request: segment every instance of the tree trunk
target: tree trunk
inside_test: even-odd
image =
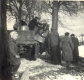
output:
[[[11,70],[9,62],[8,58],[9,60],[9,50],[8,46],[9,48],[8,43],[8,38],[6,24],[6,0],[1,0],[1,12],[0,10],[1,14],[0,16],[1,20],[0,31],[1,29],[0,33],[1,31],[0,38],[0,43],[1,41],[0,45],[1,43],[0,47],[1,51],[0,49],[0,77],[1,79],[0,80],[12,80],[11,75]]]
[[[59,6],[58,5],[58,1],[53,1],[53,5],[52,14],[52,28],[56,30],[57,32],[58,30],[58,10]]]
[[[21,11],[22,7],[22,0],[20,0],[19,4],[20,3],[18,15],[19,24],[21,20],[21,15],[22,9]],[[19,26],[19,30],[21,30],[21,23]]]

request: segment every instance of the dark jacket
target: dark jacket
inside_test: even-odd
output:
[[[40,27],[37,25],[41,25],[41,23],[37,22],[37,20],[36,19],[32,19],[29,23],[28,28],[29,26],[29,30],[34,30],[35,26]]]
[[[73,56],[73,62],[76,63],[78,62],[79,56],[79,49],[78,51],[79,42],[77,38],[73,37],[71,37],[72,41],[74,45]]]
[[[51,47],[59,45],[59,34],[57,33],[51,32],[48,37],[48,41],[49,47]]]
[[[74,46],[78,47],[79,46],[79,42],[77,38],[73,37],[71,37],[72,41],[74,45]]]
[[[17,48],[17,46],[15,40],[11,39],[9,42],[9,46],[10,54],[10,61],[9,59],[10,63],[10,64],[15,65],[19,65],[20,63],[20,58],[17,58],[14,56],[19,55]]]

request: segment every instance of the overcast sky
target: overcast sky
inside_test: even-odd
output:
[[[64,24],[65,27],[68,27],[66,28],[64,28],[61,26],[60,25],[58,29],[59,35],[64,35],[64,33],[68,31],[68,32],[73,33],[77,36],[81,35],[79,34],[84,34],[84,14],[83,16],[84,13],[79,13],[80,16],[71,16],[73,17],[69,16],[66,16],[60,13],[59,15],[60,15],[61,20]],[[41,20],[45,22],[46,21],[49,25],[50,23],[50,27],[52,27],[52,19],[51,21],[52,17],[52,16],[48,14],[44,14],[44,12],[41,17]],[[9,30],[13,30],[13,26],[15,22],[15,19],[11,18],[7,16],[7,29]]]
[[[59,34],[61,34],[68,31],[71,33],[73,33],[77,36],[81,35],[79,34],[84,34],[84,14],[83,16],[84,13],[79,13],[79,15],[77,16],[71,16],[73,17],[69,16],[65,16],[65,19],[67,20],[63,20],[63,23],[65,23],[65,24],[67,28],[64,28],[60,27],[59,30]],[[69,30],[70,28],[72,30]],[[69,29],[67,29],[68,27]],[[64,22],[64,21],[65,21],[66,22]]]

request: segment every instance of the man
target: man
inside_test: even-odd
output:
[[[79,42],[77,38],[76,39],[75,34],[71,34],[71,38],[74,45],[73,56],[73,63],[78,63],[79,54],[78,50]]]
[[[29,28],[30,31],[31,29],[30,33],[33,39],[34,37],[34,35],[36,35],[39,31],[39,30],[44,28],[40,27],[42,24],[38,22],[39,18],[37,17],[36,17],[30,21],[28,26]],[[34,52],[35,46],[34,46],[30,49],[32,50],[31,53],[32,56],[34,55],[35,51]],[[33,34],[32,30],[35,30],[35,32],[33,35],[32,32]],[[37,27],[36,31],[35,28],[35,27]],[[35,60],[34,57],[33,58],[33,60]]]
[[[10,34],[11,40],[10,38],[9,43],[10,57],[10,61],[9,59],[12,69],[12,70],[14,77],[19,78],[19,74],[18,76],[17,71],[20,65],[20,57],[17,49],[16,40],[18,37],[18,33],[16,31],[12,31]]]
[[[56,31],[55,29],[51,29],[51,32],[48,37],[48,44],[50,48],[51,60],[52,63],[56,65],[60,64],[61,62],[61,58],[59,50],[59,35]]]
[[[37,17],[36,17],[30,21],[28,26],[29,28],[29,30],[34,30],[35,26],[39,28],[42,28],[40,27],[39,26],[39,25],[43,25],[37,21],[40,19]]]
[[[64,37],[60,39],[60,47],[62,50],[63,56],[63,60],[66,61],[67,65],[66,63],[66,67],[70,67],[70,62],[74,61],[73,60],[73,54],[72,50],[74,50],[74,46],[70,37],[69,36],[69,32],[66,32]]]

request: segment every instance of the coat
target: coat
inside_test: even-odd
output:
[[[38,24],[41,25],[41,23],[37,22],[37,20],[36,19],[32,19],[29,23],[28,28],[29,26],[29,30],[34,30],[35,26],[39,27]]]
[[[65,35],[62,39],[61,37],[60,46],[62,50],[63,55],[63,59],[66,61],[73,61],[73,56],[72,51],[74,48],[74,46],[72,42],[71,38],[70,38],[66,36]]]
[[[74,58],[73,62],[78,62],[79,54],[78,50],[79,42],[77,38],[73,37],[71,37],[72,41],[74,45],[73,56],[73,60]]]
[[[19,55],[17,48],[17,46],[15,40],[11,39],[9,42],[9,46],[10,54],[10,60],[9,58],[10,64],[15,65],[19,65],[20,63],[20,58],[17,58],[14,56]]]
[[[59,35],[56,31],[52,31],[49,35],[48,38],[48,44],[50,48],[50,50],[51,60],[53,64],[60,64],[61,62],[61,60],[59,48]]]
[[[74,45],[74,47],[78,47],[79,46],[79,42],[77,38],[73,37],[71,37],[72,41]]]
[[[48,43],[49,47],[51,47],[59,45],[59,37],[58,33],[53,33],[53,32],[49,34],[48,39]]]

